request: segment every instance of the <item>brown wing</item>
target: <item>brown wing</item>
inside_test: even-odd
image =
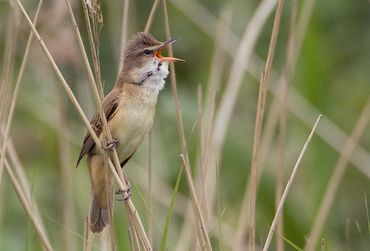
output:
[[[103,101],[103,108],[107,121],[111,121],[110,120],[116,112],[117,110],[118,104],[120,100],[120,92],[118,88],[114,88],[105,98]],[[87,132],[83,142],[82,148],[77,161],[76,167],[79,165],[80,161],[84,156],[85,154],[89,154],[94,149],[95,143],[89,132]],[[99,138],[99,136],[102,131],[102,121],[101,121],[99,113],[95,113],[90,123],[94,131],[97,135]]]

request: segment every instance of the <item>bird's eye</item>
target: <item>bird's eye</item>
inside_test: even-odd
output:
[[[143,52],[145,56],[150,56],[153,52],[153,50],[147,49],[146,48]]]

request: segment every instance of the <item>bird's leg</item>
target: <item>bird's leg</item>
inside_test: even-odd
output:
[[[116,195],[122,195],[122,198],[118,198],[115,200],[120,201],[124,201],[128,199],[131,195],[131,185],[128,181],[127,183],[127,188],[123,190],[121,189],[119,189],[116,191],[115,192]]]
[[[123,190],[121,189],[116,190],[115,193],[117,195],[122,195],[122,198],[118,198],[115,200],[119,201],[123,201],[128,199],[131,195],[131,185],[129,181],[128,180],[124,174],[123,177],[124,178],[127,185],[127,188]]]
[[[101,147],[105,150],[111,150],[117,145],[118,141],[119,140],[113,139],[111,140],[113,141],[107,142]]]

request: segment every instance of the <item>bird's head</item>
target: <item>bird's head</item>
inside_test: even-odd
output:
[[[184,61],[180,59],[172,57],[163,57],[161,54],[162,50],[177,40],[175,39],[168,40],[164,42],[160,42],[151,35],[144,32],[140,32],[130,40],[126,48],[124,56],[124,61],[121,75],[126,81],[141,85],[154,85],[158,82],[159,85],[161,81],[164,86],[164,80],[167,76],[169,72],[168,69],[168,62]]]

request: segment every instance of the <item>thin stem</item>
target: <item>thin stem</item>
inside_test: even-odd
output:
[[[147,21],[145,28],[144,27],[144,32],[149,32],[150,29],[152,25],[155,15],[157,11],[158,6],[160,2],[160,0],[154,0],[154,2],[148,18]]]
[[[123,12],[122,19],[122,25],[121,38],[121,42],[119,62],[118,73],[119,73],[123,66],[123,60],[124,52],[126,45],[127,40],[128,24],[128,18],[129,2],[131,1],[127,0],[124,0]]]
[[[148,238],[151,244],[153,244],[153,200],[152,181],[152,175],[153,177],[152,170],[152,131],[150,131],[148,137],[148,209],[149,213],[148,214]]]
[[[205,145],[204,121],[204,113],[202,108],[203,106],[202,90],[201,85],[198,85],[197,98],[198,96],[198,117],[197,122],[199,133],[199,146],[200,178],[200,204],[202,211],[204,215],[205,221],[208,225],[208,212],[207,205],[206,186],[207,182],[206,179],[206,169],[204,164],[205,150],[206,150]]]
[[[250,178],[250,187],[251,185],[250,194],[249,206],[248,241],[248,250],[253,251],[255,250],[255,220],[256,200],[257,190],[258,168],[258,160],[260,149],[260,142],[264,113],[267,92],[268,88],[269,78],[272,66],[272,62],[274,57],[277,40],[282,12],[284,5],[284,0],[279,0],[278,5],[276,11],[274,23],[269,47],[268,54],[265,67],[262,76],[260,85],[257,109],[254,138],[253,150],[251,167]]]
[[[278,206],[273,220],[264,246],[262,251],[267,251],[273,236],[277,222],[278,219],[281,213],[287,197],[289,191],[294,179],[300,165],[302,159],[311,140],[315,132],[320,120],[322,116],[323,115],[319,115],[302,149],[296,162],[290,177],[287,183],[282,196],[281,198]]]
[[[85,223],[84,226],[84,240],[83,251],[90,251],[91,249],[91,245],[89,239],[89,235],[90,237],[89,232],[90,234],[89,227],[88,219],[86,216],[84,223]]]
[[[189,166],[189,160],[186,141],[181,110],[180,107],[179,100],[177,92],[177,85],[176,74],[175,69],[173,61],[171,64],[170,62],[170,69],[171,75],[170,73],[171,90],[173,98],[175,105],[176,115],[177,125],[180,142],[182,154],[183,154],[186,161]],[[171,37],[169,22],[168,16],[167,5],[166,0],[163,0],[164,18],[166,39],[170,39]],[[173,51],[172,46],[168,46],[168,53],[170,57],[173,57]]]

